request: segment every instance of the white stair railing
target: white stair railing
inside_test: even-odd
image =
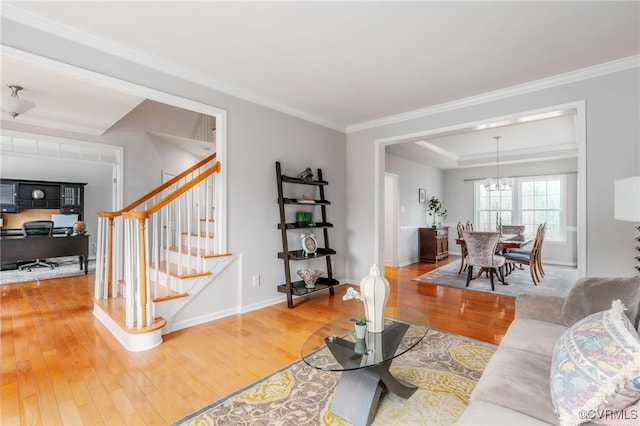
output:
[[[95,298],[102,299],[117,297],[125,297],[126,327],[144,328],[153,322],[151,304],[153,299],[176,296],[175,282],[181,277],[192,276],[206,273],[203,255],[214,255],[216,248],[213,238],[213,222],[215,218],[215,210],[213,205],[216,177],[220,169],[220,163],[215,161],[215,153],[120,211],[98,213]]]

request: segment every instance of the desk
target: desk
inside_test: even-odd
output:
[[[85,234],[80,234],[82,235],[42,237],[3,236],[0,240],[0,262],[5,263],[16,263],[19,261],[27,261],[31,260],[65,256],[79,256],[79,262],[80,270],[84,269],[86,275],[88,271],[89,235]]]
[[[390,308],[385,309],[385,329],[380,333],[367,332],[365,339],[356,339],[354,335],[354,326],[350,319],[353,315],[336,320],[324,326],[311,335],[302,347],[301,356],[305,363],[314,368],[326,371],[341,372],[341,377],[336,387],[331,410],[336,415],[357,426],[369,425],[374,419],[383,383],[387,390],[405,399],[409,398],[418,387],[395,378],[389,371],[392,360],[414,348],[424,337],[428,331],[427,318],[419,312],[406,308]]]

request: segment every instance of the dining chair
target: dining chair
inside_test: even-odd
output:
[[[496,250],[500,237],[499,232],[483,232],[463,231],[463,238],[467,249],[466,261],[468,272],[466,286],[468,287],[473,275],[473,267],[476,266],[482,270],[486,270],[489,276],[492,290],[495,291],[494,282],[494,275],[498,275],[500,281],[504,282],[504,269],[505,259],[503,256],[496,254]]]
[[[506,260],[508,274],[513,270],[514,265],[524,265],[529,266],[531,276],[534,286],[538,284],[544,276],[544,271],[542,268],[541,254],[546,228],[546,222],[538,226],[535,238],[531,250],[527,251],[522,249],[515,249],[503,254]]]
[[[461,249],[461,258],[460,267],[458,273],[459,274],[467,268],[466,261],[465,259],[467,254],[466,249],[466,245],[463,238],[463,233],[465,229],[463,224],[459,221],[456,226],[458,239],[457,241],[459,245],[460,243]]]
[[[472,223],[468,221],[467,221],[465,226],[465,230],[468,231],[474,231],[473,223]]]

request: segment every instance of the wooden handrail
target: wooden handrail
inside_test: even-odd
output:
[[[215,182],[209,185],[209,180],[214,180],[214,174],[221,171],[221,163],[215,160],[216,155],[212,154],[121,210],[114,212],[98,212],[99,221],[98,250],[102,262],[96,276],[96,294],[110,299],[120,293],[114,282],[125,284],[126,299],[131,302],[126,309],[126,327],[146,328],[154,311],[149,310],[150,302],[157,295],[162,264],[166,262],[167,290],[171,285],[170,270],[173,256],[169,251],[171,239],[176,238],[180,248],[181,242],[179,234],[157,236],[158,230],[163,230],[163,210],[168,214],[176,213],[175,223],[177,230],[183,230],[182,213],[185,217],[186,228],[189,232],[192,222],[197,219],[192,217],[192,208],[202,208],[200,201],[206,202],[206,210],[215,197]],[[204,268],[204,263],[187,258],[188,267],[194,270]],[[156,279],[150,282],[149,263],[155,264]],[[197,191],[198,203],[191,203],[191,191]],[[175,264],[183,266],[183,257],[180,253]],[[159,216],[158,220],[146,221],[155,216]],[[150,232],[152,241],[147,241]],[[166,255],[159,252],[165,249]],[[196,249],[200,250],[200,241]],[[198,218],[201,210],[197,210]],[[114,251],[118,251],[118,255],[114,255]],[[194,268],[192,262],[197,262]],[[190,269],[189,274],[194,275]]]
[[[124,212],[123,214],[125,218],[137,218],[137,219],[150,217],[151,215],[179,197],[213,174],[220,171],[221,165],[218,160],[215,165],[197,176],[181,187],[146,210],[142,211],[134,211]]]
[[[107,211],[98,212],[97,215],[98,217],[109,218],[114,218],[122,215],[122,214],[124,210],[120,210],[120,211],[113,212]]]
[[[216,158],[216,153],[212,154],[169,180],[148,193],[144,195],[137,200],[120,210],[115,212],[97,212],[98,217],[114,217],[122,215],[124,213],[132,210],[153,197],[189,174]]]

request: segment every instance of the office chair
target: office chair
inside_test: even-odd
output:
[[[54,225],[53,221],[47,220],[38,220],[34,221],[22,222],[22,233],[25,238],[36,237],[52,237]],[[36,259],[35,261],[19,266],[19,270],[24,270],[31,271],[31,267],[42,266],[46,266],[52,269],[58,265],[54,262],[49,262],[44,259]]]

